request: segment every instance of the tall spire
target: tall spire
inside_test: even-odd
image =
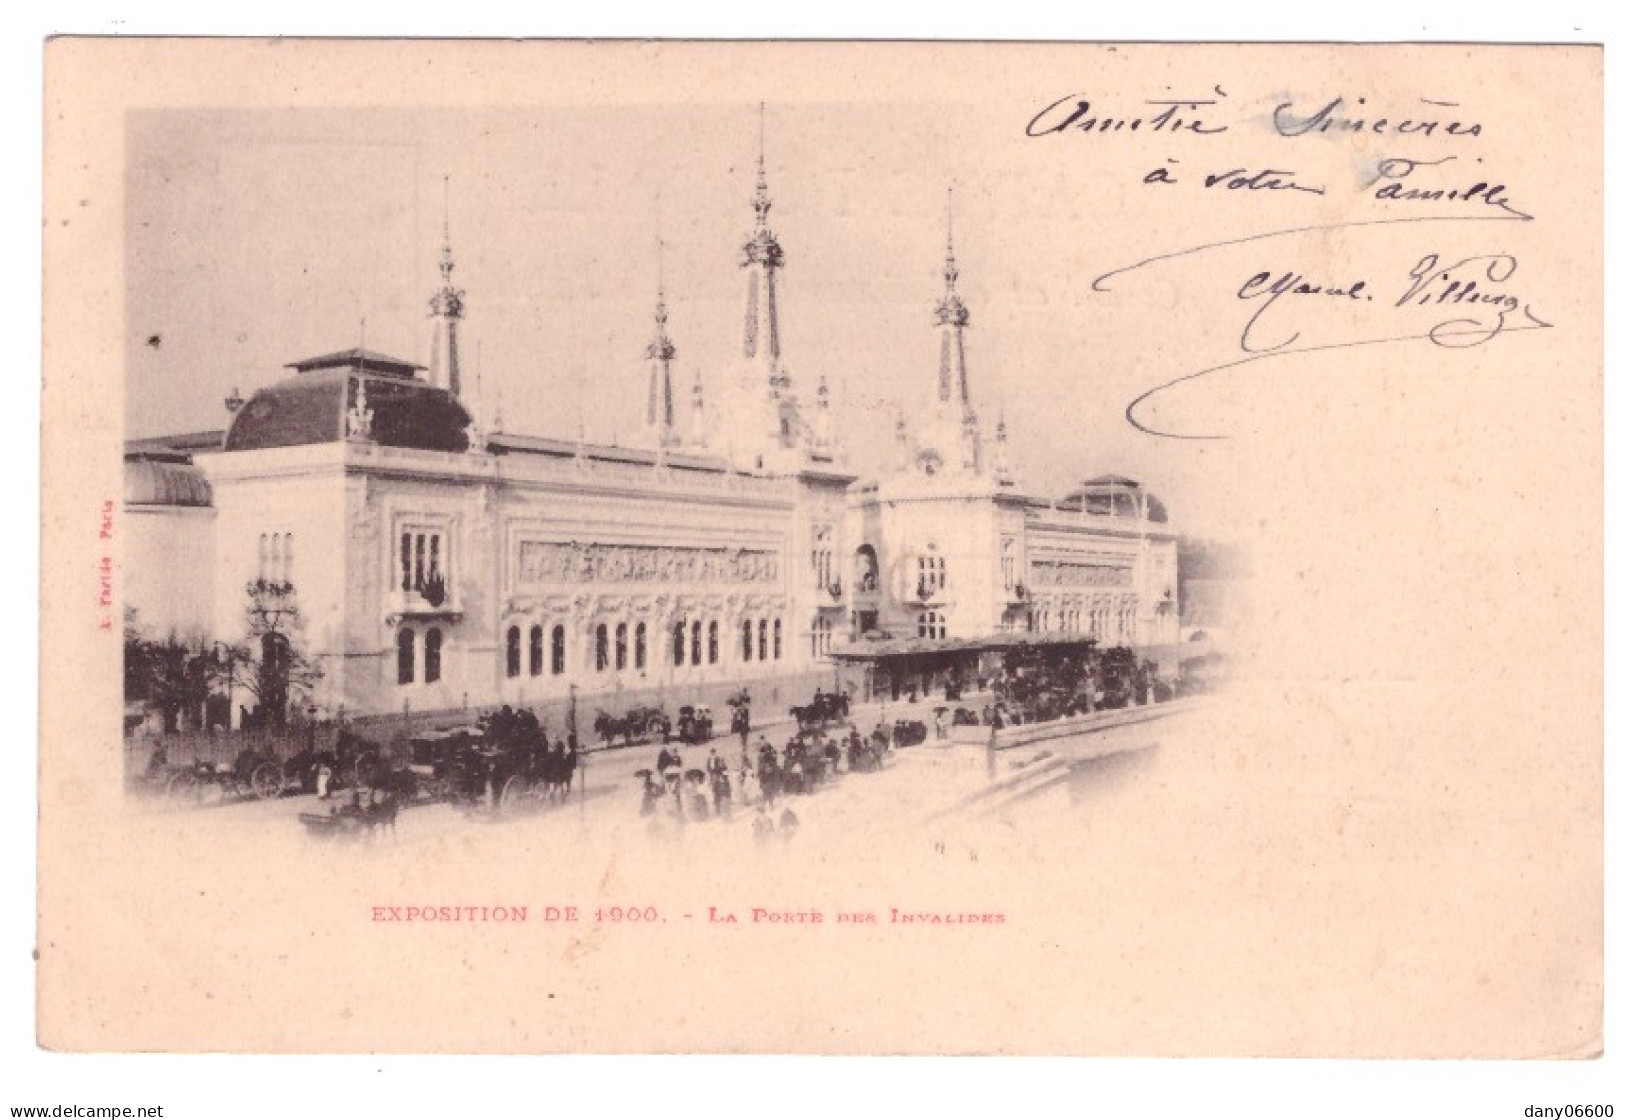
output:
[[[756,214],[756,229],[761,230],[767,229],[767,217],[771,207],[771,201],[768,192],[765,163],[765,102],[760,102],[759,107],[759,148],[755,200],[753,204]]]
[[[931,408],[930,437],[925,442],[934,455],[933,460],[943,466],[980,474],[983,468],[981,436],[976,415],[971,403],[965,354],[964,333],[969,324],[969,312],[956,287],[960,275],[954,242],[952,188],[947,201],[945,251],[942,269],[943,289],[933,311],[939,334],[939,356],[934,397]]]
[[[768,192],[765,165],[765,103],[760,107],[758,167],[754,202],[755,220],[754,232],[743,248],[742,267],[747,269],[747,304],[744,347],[746,359],[754,359],[761,355],[772,370],[776,371],[780,350],[777,304],[777,271],[783,267],[784,254],[766,220],[772,205]]]
[[[781,367],[781,338],[779,316],[779,272],[784,264],[784,254],[767,220],[773,205],[768,193],[765,153],[765,103],[759,105],[757,174],[753,201],[754,229],[742,248],[741,266],[746,273],[743,361],[729,387],[730,419],[736,418],[741,440],[737,449],[749,463],[782,457],[778,454],[802,446],[804,434],[788,372]]]
[[[435,321],[433,345],[429,374],[431,383],[447,389],[455,396],[461,393],[461,376],[458,346],[458,324],[465,314],[464,292],[453,284],[454,261],[449,231],[449,174],[443,177],[443,237],[439,267],[442,284],[430,299],[430,312]]]
[[[657,242],[657,297],[655,311],[655,335],[644,352],[651,363],[645,428],[656,447],[669,447],[677,442],[671,364],[677,352],[667,333],[668,317],[664,293],[663,242]]]

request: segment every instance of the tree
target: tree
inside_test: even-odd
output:
[[[261,578],[246,585],[245,640],[222,651],[222,668],[234,685],[242,688],[255,698],[258,716],[263,723],[279,728],[286,725],[290,704],[304,702],[322,675],[321,666],[305,655],[301,647],[303,619],[292,582],[272,581]]]
[[[192,724],[202,726],[204,705],[216,685],[226,680],[218,649],[198,636],[183,640],[174,630],[163,639],[148,639],[143,634],[134,608],[126,610],[124,622],[124,681],[126,702],[143,702],[161,714],[164,730],[170,732],[177,730],[184,712]]]

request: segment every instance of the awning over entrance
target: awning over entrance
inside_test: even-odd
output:
[[[901,658],[1006,651],[1017,648],[1073,648],[1083,650],[1099,644],[1095,638],[1071,633],[1038,633],[1020,632],[969,638],[921,638],[917,637],[861,640],[831,650],[829,656],[834,659],[851,662],[877,662]]]
[[[960,654],[979,654],[985,652],[1004,652],[1014,649],[1072,649],[1080,652],[1093,648],[1106,648],[1099,640],[1086,635],[1064,632],[1014,632],[988,635],[974,638],[924,638],[914,637],[860,640],[832,649],[829,654],[832,659],[848,662],[884,662],[898,659]],[[1138,645],[1129,647],[1141,658],[1169,664],[1203,655],[1212,651],[1206,643]]]

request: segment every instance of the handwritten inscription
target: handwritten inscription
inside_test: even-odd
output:
[[[1290,101],[1278,105],[1272,115],[1272,123],[1279,136],[1290,137],[1331,133],[1358,133],[1466,137],[1476,137],[1482,134],[1482,125],[1475,122],[1447,119],[1441,113],[1419,118],[1382,114],[1371,118],[1363,109],[1367,98],[1357,97],[1355,108],[1351,110],[1341,97],[1335,97],[1307,115],[1298,116],[1298,105]],[[1422,104],[1431,108],[1456,109],[1457,103],[1422,99]]]
[[[1170,134],[1182,131],[1194,135],[1211,135],[1227,131],[1229,126],[1204,120],[1202,114],[1219,103],[1213,98],[1179,99],[1147,99],[1124,111],[1101,110],[1080,94],[1068,94],[1046,106],[1031,118],[1026,127],[1027,136],[1034,138],[1071,132],[1104,134],[1125,133]],[[1216,88],[1215,92],[1223,97],[1223,91]]]
[[[1249,210],[1225,209],[1225,221],[1250,212],[1283,214],[1274,226],[1160,252],[1097,275],[1091,290],[1109,293],[1124,275],[1185,258],[1266,245],[1270,255],[1241,261],[1233,273],[1221,260],[1206,265],[1189,294],[1194,301],[1215,275],[1244,312],[1231,359],[1166,380],[1137,396],[1124,410],[1127,423],[1147,434],[1185,438],[1224,438],[1157,431],[1135,413],[1149,398],[1194,379],[1287,354],[1418,340],[1450,348],[1482,346],[1506,333],[1550,328],[1533,310],[1518,259],[1502,245],[1456,247],[1440,240],[1392,254],[1393,239],[1375,243],[1376,259],[1363,258],[1360,239],[1320,237],[1297,252],[1308,235],[1435,223],[1525,222],[1536,219],[1511,182],[1486,165],[1484,121],[1456,101],[1435,97],[1388,101],[1335,92],[1320,96],[1233,97],[1219,84],[1210,96],[1114,102],[1079,91],[1046,103],[1025,122],[1026,136],[1047,141],[1080,135],[1108,137],[1120,149],[1145,148],[1157,165],[1130,171],[1153,194],[1176,198],[1234,198]],[[1330,243],[1350,259],[1341,265],[1325,263]],[[1209,288],[1210,297],[1222,307],[1225,297]]]
[[[1455,157],[1447,156],[1436,160],[1424,160],[1399,157],[1388,157],[1379,162],[1377,175],[1372,183],[1374,198],[1386,201],[1442,203],[1455,203],[1497,208],[1516,217],[1528,219],[1530,215],[1512,205],[1506,184],[1480,180],[1469,185],[1441,186],[1406,181],[1420,168],[1437,167],[1453,161]]]

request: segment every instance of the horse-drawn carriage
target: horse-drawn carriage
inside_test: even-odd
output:
[[[601,709],[597,712],[593,727],[605,747],[612,746],[615,739],[620,738],[625,746],[629,746],[638,741],[652,741],[657,738],[662,742],[669,741],[672,728],[671,720],[660,707],[634,707],[621,717],[614,717]]]
[[[390,784],[410,804],[441,802],[505,812],[530,810],[563,796],[570,788],[577,759],[560,741],[548,749],[538,727],[535,737],[505,733],[489,734],[486,727],[461,727],[426,733],[410,740],[410,762],[403,771],[392,772]]]
[[[820,688],[806,705],[793,706],[788,710],[802,731],[824,727],[831,723],[846,719],[850,710],[850,698],[848,692],[824,693]]]
[[[376,788],[387,789],[407,805],[434,803],[473,803],[483,798],[493,774],[493,751],[486,743],[483,730],[477,727],[457,727],[425,732],[406,741],[404,758],[391,757],[390,763],[372,777]]]
[[[894,746],[900,748],[918,745],[925,742],[928,736],[928,727],[923,721],[899,719],[893,722],[891,742]]]
[[[201,759],[187,766],[169,767],[163,760],[164,756],[156,752],[149,770],[154,783],[162,781],[164,795],[176,804],[191,806],[250,798],[267,799],[279,796],[284,788],[283,765],[271,754],[244,748],[231,762],[214,762]]]
[[[331,806],[326,814],[310,812],[301,813],[299,817],[308,835],[317,840],[356,840],[372,837],[380,832],[393,832],[400,805],[400,799],[391,792],[374,789],[369,791],[364,800],[358,786],[352,792],[347,803]]]

